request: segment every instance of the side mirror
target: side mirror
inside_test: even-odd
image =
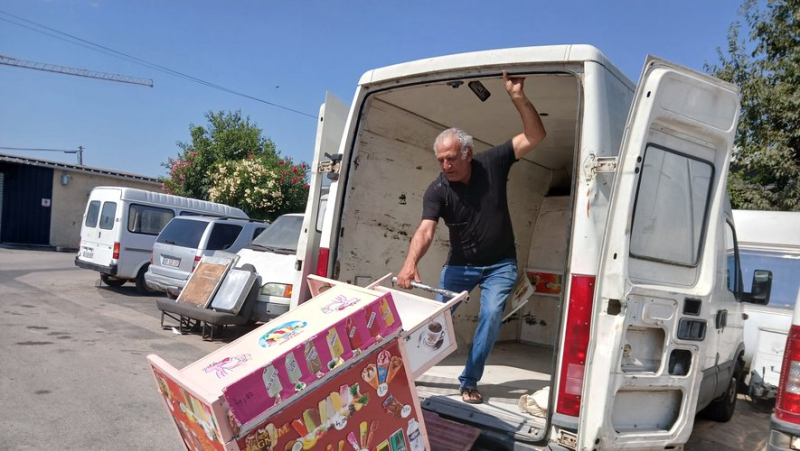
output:
[[[752,290],[748,297],[748,302],[755,304],[764,305],[768,304],[771,292],[772,280],[772,272],[768,270],[762,270],[754,270],[752,282]]]

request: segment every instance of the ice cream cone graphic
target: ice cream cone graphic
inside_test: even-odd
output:
[[[397,356],[392,356],[389,365],[389,370],[386,384],[390,384],[397,373],[401,369],[403,364],[402,359]]]
[[[377,368],[375,364],[368,364],[362,371],[362,378],[368,383],[375,389],[377,390],[379,385],[378,380],[378,372]]]

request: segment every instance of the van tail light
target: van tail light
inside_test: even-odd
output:
[[[329,249],[320,247],[317,262],[316,275],[323,277],[328,277]]]
[[[581,401],[590,331],[595,282],[596,276],[578,275],[573,275],[571,279],[570,297],[565,335],[568,339],[564,342],[560,374],[558,396],[556,411],[565,415],[579,417]]]
[[[195,270],[199,263],[201,259],[201,256],[197,255],[194,258],[194,260],[192,268],[192,272]]]
[[[776,401],[775,412],[777,418],[781,420],[797,424],[800,424],[800,326],[793,325],[790,330],[786,343]]]
[[[119,259],[120,253],[120,242],[115,242],[113,248],[112,260],[113,259]]]

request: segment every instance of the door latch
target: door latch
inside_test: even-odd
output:
[[[590,153],[584,162],[583,167],[584,174],[586,181],[590,181],[594,179],[597,173],[611,173],[616,172],[618,164],[618,157],[600,157],[593,153]]]
[[[330,180],[334,181],[338,180],[339,175],[341,166],[342,154],[331,155],[328,153],[323,154],[328,158],[328,160],[319,162],[317,168],[319,173],[327,173]]]

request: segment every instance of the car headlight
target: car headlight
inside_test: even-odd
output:
[[[275,296],[289,298],[292,296],[292,284],[270,283],[265,283],[261,288],[261,295]]]

